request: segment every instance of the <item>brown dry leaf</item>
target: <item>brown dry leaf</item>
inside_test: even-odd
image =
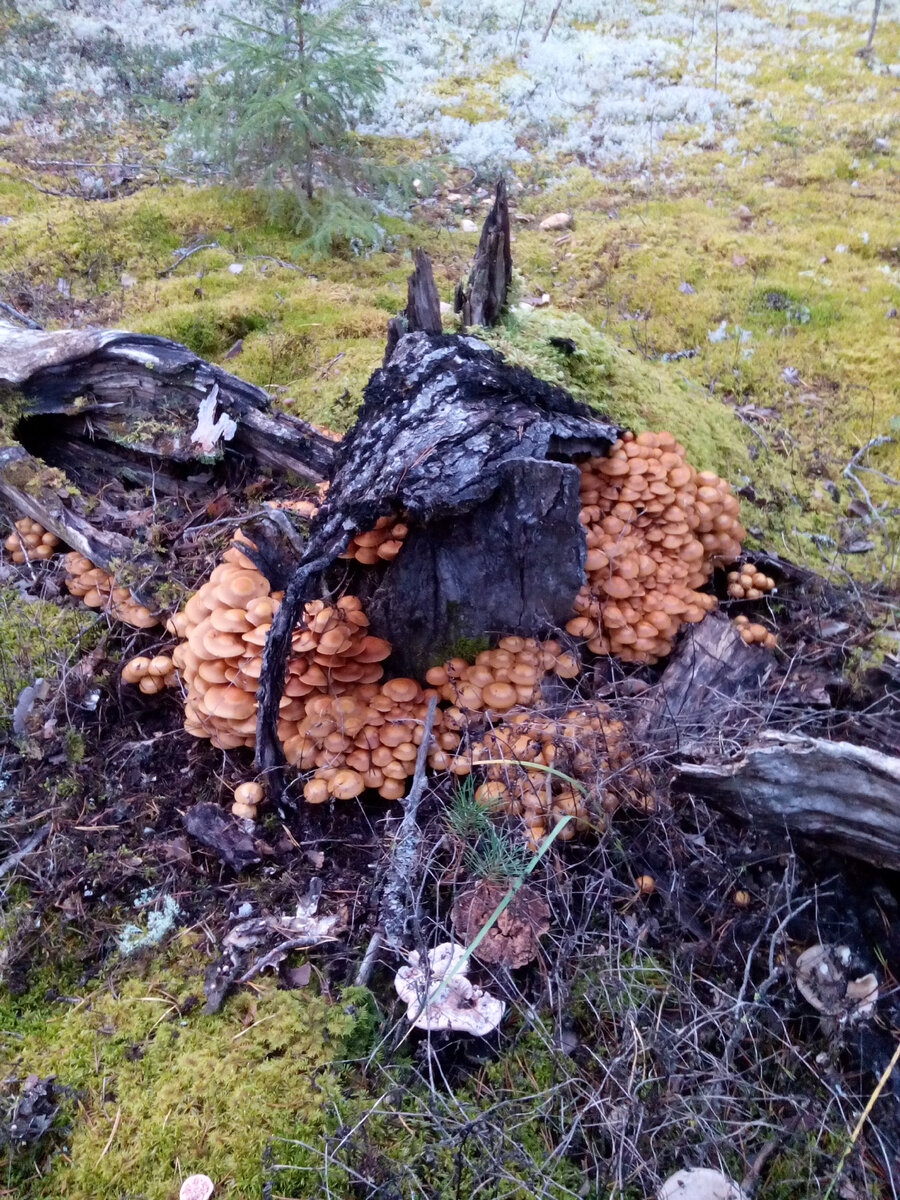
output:
[[[550,908],[532,887],[522,887],[474,951],[474,957],[487,964],[498,964],[513,968],[525,965],[539,954],[539,938],[550,928]],[[481,881],[458,898],[452,912],[452,922],[457,934],[465,944],[469,945],[486,923],[506,894],[507,889],[501,885]]]

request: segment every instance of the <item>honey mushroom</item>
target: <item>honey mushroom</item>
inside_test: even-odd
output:
[[[591,458],[581,465],[581,521],[587,541],[586,582],[575,600],[575,616],[566,626],[567,632],[586,641],[589,650],[598,654],[614,654],[624,661],[654,663],[670,653],[677,632],[684,623],[699,622],[716,604],[715,598],[700,591],[717,564],[734,561],[745,533],[738,519],[739,504],[726,482],[712,471],[697,472],[686,460],[685,450],[670,433],[625,433],[613,446],[607,458]]]
[[[383,516],[377,520],[372,530],[354,535],[350,540],[345,550],[339,557],[352,560],[364,565],[373,565],[380,561],[389,561],[396,557],[408,532],[408,525],[389,516]]]
[[[70,593],[82,599],[86,606],[105,610],[111,617],[138,629],[152,628],[160,624],[160,618],[152,613],[146,606],[134,600],[128,588],[116,587],[112,576],[76,551],[68,552],[63,560],[66,572],[65,585]]]
[[[733,599],[740,599],[757,600],[775,589],[775,582],[773,578],[767,576],[751,563],[747,562],[741,566],[739,570],[729,572],[727,576],[727,595]]]
[[[60,539],[31,518],[24,517],[14,522],[14,531],[9,534],[4,542],[4,547],[10,554],[12,561],[17,564],[35,561],[44,561],[50,558],[60,543]]]
[[[172,657],[168,655],[149,657],[141,655],[131,659],[124,666],[121,673],[122,681],[130,684],[137,683],[144,694],[156,694],[165,688],[178,686],[178,679]]]
[[[234,791],[234,797],[231,810],[234,815],[249,820],[255,820],[257,813],[258,805],[262,802],[264,795],[262,786],[256,782],[244,782],[236,787]]]
[[[767,649],[774,649],[777,645],[777,636],[760,623],[751,623],[748,617],[742,614],[735,618],[733,622],[737,628],[743,641],[749,645],[759,645]]]

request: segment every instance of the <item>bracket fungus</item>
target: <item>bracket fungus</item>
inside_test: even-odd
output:
[[[689,1168],[677,1171],[662,1184],[657,1193],[657,1200],[750,1200],[746,1191],[720,1171],[708,1168]]]
[[[443,943],[427,953],[427,961],[423,964],[417,951],[410,952],[408,965],[401,967],[395,978],[395,988],[401,1000],[407,1004],[407,1018],[413,1027],[431,1032],[450,1031],[486,1036],[499,1026],[505,1010],[504,1002],[473,985],[467,977],[467,962],[464,949],[455,943]]]
[[[16,521],[14,525],[14,532],[10,533],[3,543],[13,562],[18,564],[49,559],[60,544],[60,538],[47,530],[36,521],[26,517]]]

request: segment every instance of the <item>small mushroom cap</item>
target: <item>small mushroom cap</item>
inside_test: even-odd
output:
[[[304,788],[304,796],[307,802],[313,804],[324,803],[328,800],[330,795],[328,782],[321,778],[313,778],[307,782]]]
[[[234,791],[234,800],[238,803],[246,805],[257,805],[262,802],[264,795],[263,788],[259,783],[252,781],[241,783]]]
[[[414,701],[419,694],[420,689],[418,683],[410,678],[395,678],[386,681],[382,686],[382,693],[396,703],[408,703]]]
[[[257,809],[255,805],[246,804],[238,802],[234,802],[231,808],[232,814],[243,819],[255,820],[257,813]]]
[[[126,663],[122,670],[121,676],[124,683],[137,683],[148,674],[151,662],[149,658],[145,656],[138,656]]]
[[[331,794],[337,799],[350,799],[360,794],[366,788],[362,774],[354,770],[348,769],[338,770],[331,782],[330,789]]]

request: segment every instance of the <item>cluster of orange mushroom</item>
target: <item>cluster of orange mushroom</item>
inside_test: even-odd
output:
[[[393,678],[380,683],[356,684],[339,696],[318,695],[307,699],[305,717],[295,724],[293,735],[284,742],[286,760],[303,769],[314,769],[314,773],[303,789],[308,803],[322,803],[330,799],[351,799],[371,788],[387,800],[399,799],[405,792],[407,779],[414,773],[418,749],[424,737],[424,725],[430,693],[411,678]],[[434,744],[428,757],[432,763],[440,745],[459,746],[460,736],[449,728],[441,711],[436,710],[433,727]]]
[[[727,593],[730,598],[737,599],[760,600],[765,594],[774,590],[775,582],[773,578],[766,575],[750,562],[746,562],[736,571],[729,572],[727,576]]]
[[[60,539],[33,519],[24,517],[14,523],[14,531],[9,534],[4,542],[4,547],[10,554],[12,561],[18,565],[26,562],[48,560],[60,544]]]
[[[778,643],[775,633],[768,630],[764,625],[757,623],[751,623],[748,617],[744,615],[739,615],[734,619],[734,623],[738,630],[743,641],[749,645],[758,645],[768,649],[774,649]]]
[[[738,519],[739,503],[726,482],[712,471],[699,472],[685,460],[685,450],[670,433],[625,433],[613,446],[608,457],[588,459],[581,467],[581,521],[587,536],[586,583],[575,600],[575,616],[566,626],[568,632],[587,641],[588,648],[596,654],[614,654],[624,661],[654,663],[671,652],[675,635],[684,623],[697,622],[716,605],[716,598],[698,590],[707,582],[715,565],[735,559],[745,532]]]
[[[508,636],[470,662],[456,657],[427,671],[423,684],[411,678],[382,679],[390,643],[371,635],[359,598],[347,594],[332,602],[310,602],[293,632],[277,731],[288,762],[311,774],[303,790],[308,803],[352,798],[371,788],[387,800],[401,797],[414,770],[430,698],[438,702],[426,761],[432,769],[479,775],[478,801],[522,818],[531,844],[536,844],[560,815],[572,816],[563,838],[588,829],[630,795],[637,804],[646,793],[629,753],[621,724],[602,703],[572,708],[559,718],[536,712],[548,673],[570,680],[580,674],[579,660],[558,642]],[[701,591],[716,565],[736,559],[744,533],[729,485],[713,472],[698,472],[686,461],[684,449],[670,433],[624,434],[606,458],[592,458],[581,466],[581,520],[587,539],[586,581],[566,629],[596,654],[615,654],[627,661],[653,663],[668,654],[681,625],[700,620],[717,600]],[[182,640],[171,657],[132,660],[122,675],[151,693],[179,678],[187,692],[185,729],[223,749],[254,745],[262,654],[273,616],[282,599],[243,551],[241,533],[202,587],[166,627]],[[343,557],[370,566],[396,557],[408,532],[404,520],[386,516],[350,541]],[[594,815],[570,779],[594,782],[599,774],[611,781]],[[773,584],[749,563],[728,584],[761,593]],[[236,815],[254,817],[262,790],[234,795]],[[775,636],[742,620],[743,639],[771,646]],[[104,596],[86,559],[69,573]],[[316,505],[306,499],[292,506],[312,517]]]
[[[389,561],[397,556],[408,533],[408,525],[387,515],[378,519],[372,530],[360,533],[351,538],[341,558],[354,560],[363,565],[373,565],[381,561]]]
[[[631,784],[634,771],[626,745],[622,722],[614,719],[608,707],[600,702],[571,709],[559,718],[539,713],[513,712],[473,743],[469,761],[485,778],[474,794],[479,803],[523,818],[530,847],[535,847],[560,817],[574,817],[558,836],[565,841],[601,823],[603,815],[589,811],[585,794],[570,782],[584,780],[593,784],[598,776],[613,780],[620,775]],[[600,805],[605,812],[613,811],[621,801],[623,792],[610,790]]]
[[[160,623],[160,618],[151,613],[149,609],[135,600],[127,588],[116,586],[112,576],[76,551],[70,551],[63,559],[66,571],[65,583],[69,592],[82,599],[86,606],[104,610],[110,616],[138,629],[152,628]]]
[[[550,671],[563,678],[574,678],[580,672],[580,665],[574,656],[563,651],[559,641],[539,642],[535,639],[510,636],[499,639],[497,649],[480,651],[472,665],[462,658],[454,658],[429,670],[425,677],[428,684],[437,689],[438,696],[465,713],[487,712],[500,715],[516,706],[529,706],[541,699],[540,681]]]
[[[122,669],[121,678],[124,683],[137,683],[144,694],[153,695],[167,688],[178,687],[179,683],[172,657],[168,655],[151,656],[138,656],[128,661]]]

